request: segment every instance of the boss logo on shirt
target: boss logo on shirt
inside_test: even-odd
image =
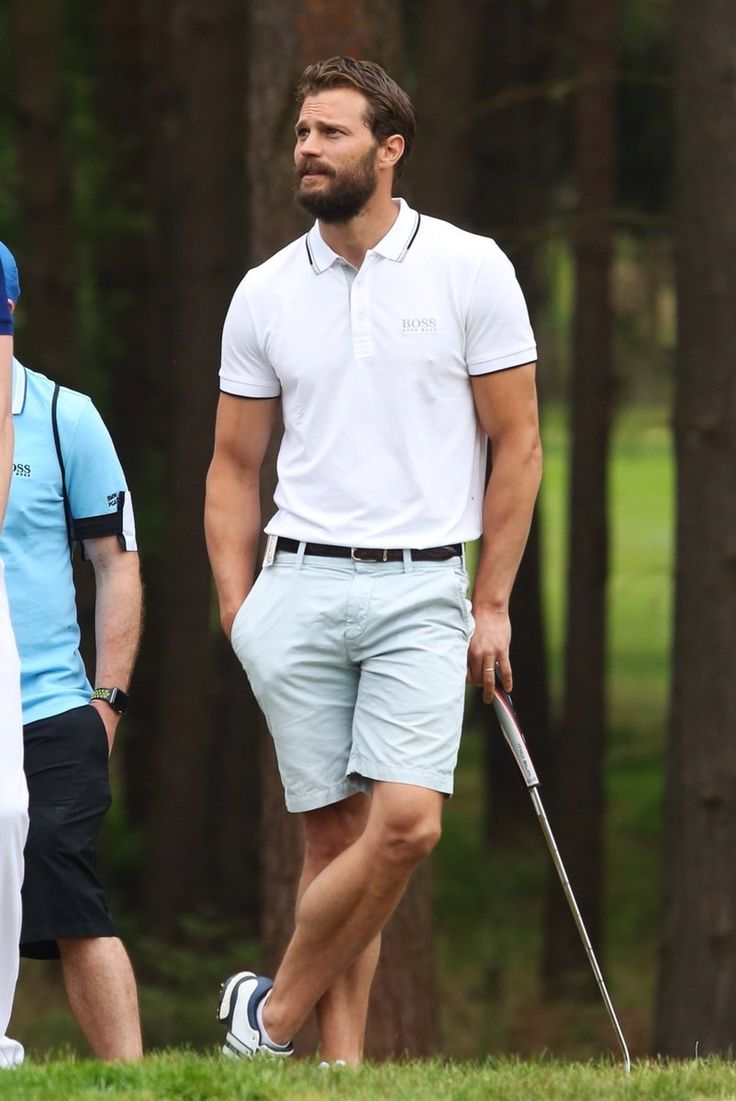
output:
[[[31,478],[31,465],[27,463],[13,463],[13,475],[25,478]]]
[[[402,333],[411,335],[418,334],[436,333],[438,330],[437,319],[433,317],[422,317],[418,318],[406,318],[402,319]]]
[[[108,508],[113,509],[117,509],[119,506],[121,495],[118,491],[107,495],[107,502]]]

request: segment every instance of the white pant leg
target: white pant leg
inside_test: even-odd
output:
[[[23,877],[23,853],[28,827],[28,796],[23,764],[23,740],[20,692],[20,665],[11,626],[4,580],[4,570],[0,562],[0,1052],[12,1059],[11,1051],[18,1055],[13,1041],[8,1042],[4,1036],[10,1016],[19,966],[19,944],[21,925],[21,889]]]

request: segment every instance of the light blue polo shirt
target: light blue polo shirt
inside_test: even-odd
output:
[[[54,440],[51,410],[55,383],[44,376],[25,368],[16,359],[13,364],[14,462],[10,496],[0,542],[13,627],[21,661],[21,688],[24,724],[55,715],[90,702],[91,689],[79,651],[80,640],[66,518],[63,501],[61,469]],[[133,513],[123,471],[105,425],[88,396],[61,387],[57,405],[57,419],[74,541],[117,534],[125,550],[136,550]]]

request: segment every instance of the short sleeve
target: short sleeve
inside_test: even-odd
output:
[[[0,335],[12,335],[13,331],[13,321],[8,304],[6,286],[2,264],[0,264]]]
[[[488,242],[489,246],[479,266],[471,293],[466,324],[466,364],[471,375],[480,375],[534,362],[537,356],[536,344],[523,294],[510,261],[494,242]]]
[[[87,401],[74,427],[67,433],[60,416],[60,430],[67,494],[72,517],[74,538],[80,541],[112,535],[117,535],[124,550],[136,551],[137,547],[132,503],[122,468],[106,426],[92,403]],[[59,408],[61,413],[63,403],[60,399]]]
[[[280,382],[266,356],[259,341],[245,283],[243,281],[235,292],[226,317],[223,330],[220,375],[220,388],[224,392],[238,396],[256,398],[270,398],[279,396],[281,391]]]

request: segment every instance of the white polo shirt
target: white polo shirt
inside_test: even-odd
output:
[[[399,214],[393,226],[354,272],[323,240],[317,226],[246,275],[234,294],[224,325],[220,385],[223,392],[248,398],[282,397],[284,434],[277,461],[276,512],[265,531],[305,541],[375,548],[421,548],[475,539],[480,535],[487,441],[475,414],[470,377],[535,362],[536,348],[524,299],[508,259],[492,240],[474,235],[445,222],[418,214],[399,199]]]

